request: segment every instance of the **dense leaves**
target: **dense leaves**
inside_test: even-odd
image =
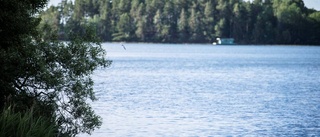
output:
[[[175,43],[198,42],[205,43],[212,42],[218,37],[234,37],[237,43],[250,44],[320,44],[319,23],[319,11],[306,8],[302,0],[255,0],[251,1],[235,0],[200,0],[196,1],[186,0],[165,0],[161,1],[153,0],[134,0],[130,1],[124,0],[103,0],[99,1],[95,0],[75,0],[73,5],[71,1],[64,0],[59,6],[49,8],[42,16],[60,20],[56,26],[60,28],[60,39],[69,39],[63,36],[66,27],[73,27],[78,28],[77,23],[86,22],[91,22],[97,29],[97,33],[104,41],[167,42]],[[54,16],[57,11],[60,16]],[[71,16],[66,18],[66,14]]]
[[[73,136],[81,132],[90,133],[97,127],[101,126],[101,118],[94,113],[87,101],[96,99],[93,90],[93,81],[90,76],[97,67],[107,67],[111,62],[105,59],[105,52],[102,48],[96,36],[97,29],[95,25],[101,20],[96,20],[81,19],[77,20],[76,15],[69,12],[75,7],[68,2],[63,1],[64,9],[60,11],[58,7],[52,7],[45,11],[41,21],[40,14],[41,10],[45,5],[48,0],[0,0],[0,22],[1,20],[0,32],[0,110],[5,110],[5,107],[12,106],[15,113],[22,114],[31,110],[34,117],[49,120],[51,125],[57,129],[55,132],[61,136]],[[69,40],[66,42],[60,42],[57,38],[64,38]],[[95,13],[98,9],[93,9],[89,12]],[[65,31],[61,31],[61,27],[64,27]],[[85,12],[80,16],[89,14]],[[94,7],[95,3],[90,3]]]

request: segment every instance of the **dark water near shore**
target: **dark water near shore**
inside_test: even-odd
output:
[[[113,60],[112,67],[96,71],[93,77],[95,81],[95,89],[99,100],[91,104],[96,112],[103,117],[103,124],[101,128],[95,131],[92,135],[101,137],[108,136],[320,136],[320,47],[306,46],[225,46],[174,44],[124,44],[127,50],[123,49],[120,43],[105,43],[104,46],[108,52],[108,58]]]

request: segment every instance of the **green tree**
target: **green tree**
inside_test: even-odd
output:
[[[146,10],[145,14],[146,18],[146,41],[151,41],[151,42],[155,40],[156,35],[156,31],[154,23],[154,19],[157,11],[158,9],[162,9],[163,5],[162,1],[154,0],[146,0],[145,2]]]
[[[274,25],[276,21],[275,17],[272,15],[274,14],[273,12],[272,5],[266,4],[263,7],[262,4],[258,4],[260,5],[255,5],[259,7],[258,15],[255,19],[254,29],[253,30],[252,43],[261,44],[266,43],[273,44],[275,37],[275,30],[274,32],[275,25]]]
[[[60,25],[58,35],[59,33],[59,39],[64,40],[68,40],[68,38],[66,32],[61,30],[65,30],[67,25],[71,19],[73,15],[74,7],[74,5],[72,1],[70,0],[62,0],[62,1],[58,6],[58,10],[60,15],[59,16]],[[42,17],[46,14],[42,13],[41,12],[41,16],[42,20],[44,20],[44,17]],[[53,16],[51,16],[51,18],[56,18]],[[43,21],[41,22],[43,23]]]
[[[215,26],[216,37],[230,37],[230,18],[231,12],[230,14],[229,6],[230,6],[228,1],[223,0],[219,0],[216,9],[218,10],[219,16],[217,24]]]
[[[140,6],[142,3],[143,9],[145,5],[143,5],[145,4],[139,1],[141,0],[132,0],[131,3],[130,16],[134,19],[134,23],[137,23],[139,19],[141,16],[141,8]]]
[[[236,23],[233,23],[232,30],[232,36],[237,42],[238,43],[242,43],[244,41],[245,37],[244,32],[245,32],[246,24],[246,12],[244,7],[242,3],[236,3],[235,5],[234,3],[233,14],[233,21]]]
[[[59,42],[55,33],[47,33],[45,38],[42,32],[51,26],[44,21],[38,26],[40,22],[39,13],[48,1],[44,0],[23,1],[17,0],[11,0],[9,1],[0,1],[0,20],[4,22],[0,27],[0,64],[1,62],[0,71],[0,107],[2,108],[6,105],[10,105],[14,106],[14,110],[22,113],[30,109],[39,110],[34,112],[34,116],[39,116],[52,119],[51,123],[57,127],[60,135],[74,136],[79,133],[91,133],[93,130],[101,125],[101,118],[95,114],[91,107],[86,101],[96,99],[92,87],[94,83],[90,76],[97,67],[107,67],[111,62],[105,59],[105,53],[93,32],[92,28],[87,25],[91,24],[81,24],[83,29],[73,33],[69,38],[70,42]]]
[[[308,16],[309,20],[309,24],[311,25],[306,25],[310,27],[309,28],[306,34],[309,34],[305,37],[308,37],[308,41],[306,41],[306,43],[311,44],[315,44],[320,43],[320,13],[319,11],[315,11]]]
[[[226,22],[225,18],[222,18],[222,20],[221,18],[215,26],[215,30],[216,34],[215,32],[216,37],[227,37],[226,31],[227,33],[226,26]]]
[[[182,9],[180,15],[178,23],[179,38],[179,42],[184,42],[182,43],[188,42],[189,32],[188,17],[184,9]]]
[[[203,18],[204,26],[204,32],[205,40],[209,42],[213,42],[212,41],[214,37],[214,13],[213,6],[211,1],[209,1],[205,4],[204,15],[204,20]]]
[[[130,11],[131,6],[131,2],[127,0],[119,0],[120,2],[118,6],[118,10],[120,11],[120,14],[127,13]]]
[[[153,22],[155,29],[155,41],[162,41],[162,36],[163,36],[162,32],[164,28],[163,21],[162,13],[161,13],[160,9],[158,10],[157,11],[154,17]]]
[[[305,21],[304,15],[305,17],[304,13],[303,15],[304,8],[300,2],[301,2],[301,0],[289,1],[281,1],[275,0],[273,6],[276,9],[274,13],[277,19],[277,31],[276,35],[278,39],[277,38],[277,43],[285,44],[294,43],[292,44],[297,44],[301,43],[301,39],[303,36],[299,34],[301,34],[303,30],[300,29],[305,27],[302,25],[306,23],[300,23]]]
[[[136,23],[137,21],[136,25],[136,29],[135,33],[138,39],[139,42],[139,40],[141,41],[145,41],[146,29],[146,25],[147,21],[146,20],[146,16],[144,15],[145,13],[144,3],[140,3],[137,12]]]
[[[77,21],[81,21],[81,19],[85,17],[86,16],[87,16],[85,12],[86,11],[85,6],[86,2],[83,0],[75,0],[74,11],[73,18],[72,16],[73,20]]]
[[[117,24],[117,32],[113,34],[113,40],[116,41],[127,41],[131,40],[132,36],[133,38],[134,32],[134,25],[133,27],[134,23],[133,25],[132,20],[130,17],[128,13],[125,13],[121,15],[118,23]]]
[[[112,27],[112,20],[111,22],[112,17],[111,8],[111,4],[109,0],[102,0],[100,4],[100,15],[101,21],[98,23],[100,24],[99,26],[100,34],[99,34],[104,41],[110,41],[112,40],[112,36],[113,30],[111,29]]]
[[[51,6],[44,12],[42,12],[41,17],[42,20],[40,26],[42,26],[46,28],[46,29],[43,30],[43,37],[46,39],[48,39],[53,36],[52,35],[51,33],[53,32],[57,34],[58,34],[61,26],[60,22],[61,18],[61,14],[59,12],[59,8],[57,7]]]
[[[203,37],[202,29],[203,25],[201,18],[200,20],[201,14],[199,11],[197,11],[198,6],[195,2],[192,7],[191,12],[189,19],[190,35],[190,40],[193,42],[200,42]]]
[[[167,0],[163,9],[163,21],[164,27],[162,32],[163,38],[163,42],[174,42],[176,40],[177,36],[177,17],[176,12],[173,1],[172,0]]]

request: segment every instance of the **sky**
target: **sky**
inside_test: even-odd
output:
[[[304,2],[306,6],[306,7],[311,8],[313,8],[319,11],[320,11],[320,0],[304,0]],[[60,0],[49,0],[49,5],[48,3],[49,6],[54,5],[56,5],[62,1]]]

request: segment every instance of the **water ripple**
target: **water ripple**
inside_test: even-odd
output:
[[[109,58],[113,60],[112,67],[98,70],[93,77],[96,83],[94,88],[100,101],[92,103],[96,112],[103,117],[103,124],[101,128],[93,133],[93,136],[320,136],[320,57],[320,47],[263,46],[259,47],[244,46],[240,47],[234,46],[229,47],[201,45],[126,44],[127,50],[123,50],[115,44],[109,44],[104,45],[108,52]]]

